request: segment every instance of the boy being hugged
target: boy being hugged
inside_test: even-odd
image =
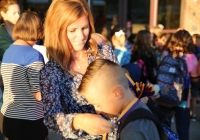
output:
[[[102,114],[110,117],[111,118],[118,116],[120,114],[118,121],[119,126],[131,112],[139,108],[143,108],[149,111],[148,107],[137,99],[129,87],[128,82],[125,75],[125,71],[118,65],[108,60],[103,60],[99,59],[94,61],[89,65],[85,74],[79,87],[78,92],[87,99],[90,104],[94,105],[97,114]],[[142,118],[130,122],[120,131],[119,138],[121,140],[158,140],[160,139],[157,127],[156,126],[153,121],[148,119]]]

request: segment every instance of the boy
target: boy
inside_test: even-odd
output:
[[[149,110],[147,106],[139,101],[130,89],[128,83],[127,79],[126,79],[124,70],[120,66],[115,63],[108,60],[104,60],[98,59],[100,60],[96,60],[89,65],[85,74],[79,87],[78,92],[86,98],[90,104],[94,105],[97,114],[102,114],[107,116],[111,118],[117,116],[121,114],[119,117],[122,123],[126,116],[134,110],[138,108],[143,108]],[[156,126],[152,120],[142,118],[131,122],[124,127],[119,135],[120,140],[160,140],[158,130]]]

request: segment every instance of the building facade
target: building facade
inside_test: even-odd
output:
[[[96,23],[104,24],[109,28],[113,24],[118,24],[124,28],[131,23],[132,27],[132,32],[137,33],[137,31],[141,29],[150,28],[158,25],[159,24],[163,25],[164,29],[164,32],[174,32],[178,28],[183,28],[187,30],[192,33],[200,33],[200,11],[198,10],[200,7],[200,0],[138,0],[87,0],[88,3],[91,9]],[[52,1],[53,0],[18,0],[21,6],[22,11],[30,9],[37,12],[43,20],[46,12],[48,8]]]

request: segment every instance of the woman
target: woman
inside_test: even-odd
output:
[[[4,0],[0,1],[0,24],[1,22],[0,29],[0,63],[1,63],[3,55],[5,51],[13,42],[13,40],[11,36],[14,25],[18,19],[20,15],[20,11],[19,6],[17,2],[18,1],[12,0]],[[2,92],[0,88],[0,108],[2,104]],[[0,86],[2,86],[2,78],[0,73]]]
[[[40,87],[42,95],[42,99],[44,106],[44,124],[51,130],[62,135],[65,139],[97,139],[103,136],[93,136],[101,134],[105,132],[112,132],[114,128],[114,124],[111,122],[106,120],[101,116],[96,114],[93,106],[88,104],[88,103],[82,96],[77,93],[77,90],[88,65],[96,59],[108,59],[117,62],[116,58],[111,48],[111,47],[104,45],[98,46],[91,37],[91,35],[94,31],[93,18],[87,3],[85,0],[54,0],[50,6],[47,12],[44,29],[45,36],[44,45],[47,49],[47,54],[49,58],[49,62],[46,63],[44,67],[40,72]],[[115,139],[114,135],[110,136]],[[91,134],[93,135],[88,135],[87,133]]]
[[[0,26],[0,61],[2,61],[2,58],[5,51],[14,41],[12,37],[12,31],[14,27],[15,24],[20,16],[20,9],[18,4],[16,0],[1,0],[0,3],[0,19],[2,23]]]
[[[1,72],[4,84],[4,89],[3,104],[1,110],[1,118],[3,121],[2,125],[2,129],[3,135],[7,137],[10,140],[44,140],[48,133],[47,129],[43,123],[43,116],[44,118],[43,109],[43,105],[41,99],[41,95],[39,87],[39,78],[38,74],[40,69],[44,66],[44,60],[42,54],[36,50],[31,47],[39,40],[43,38],[43,28],[42,23],[39,17],[36,13],[32,12],[24,12],[21,16],[15,25],[13,31],[12,35],[15,42],[5,51],[2,62]]]

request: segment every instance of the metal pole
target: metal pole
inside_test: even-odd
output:
[[[93,0],[87,0],[90,10],[92,11],[93,10],[92,6],[93,8]]]
[[[91,0],[87,0],[88,2],[89,7],[91,8]]]

